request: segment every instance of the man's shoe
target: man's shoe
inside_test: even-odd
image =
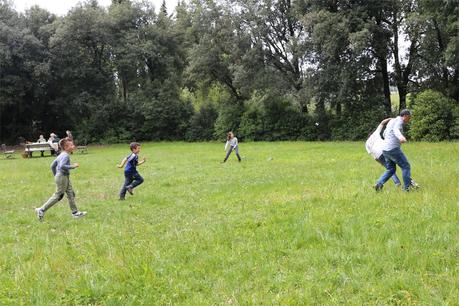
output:
[[[72,217],[75,218],[79,218],[83,217],[88,213],[85,211],[79,211],[72,213]]]
[[[127,190],[127,192],[131,195],[133,195],[133,188],[132,187],[128,187]]]
[[[44,211],[40,208],[35,208],[35,211],[37,215],[39,221],[43,221],[44,215]]]
[[[412,179],[411,178],[410,187],[414,189],[419,189],[420,187],[421,186],[417,183]]]
[[[374,187],[375,191],[378,192],[382,191],[383,185],[379,184],[376,184]]]

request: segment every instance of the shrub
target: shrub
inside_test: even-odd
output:
[[[417,96],[414,101],[413,113],[413,117],[410,130],[410,134],[415,140],[434,141],[448,140],[458,137],[458,120],[457,116],[458,112],[457,107],[454,103],[442,94],[432,90],[426,90]]]
[[[207,104],[200,107],[198,111],[192,116],[191,120],[190,125],[186,133],[186,141],[205,141],[212,140],[214,135],[214,128],[215,122],[218,116],[218,113],[215,108],[212,104]]]

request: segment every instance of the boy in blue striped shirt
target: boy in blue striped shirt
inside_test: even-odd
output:
[[[143,179],[137,171],[136,167],[141,164],[145,163],[146,159],[144,158],[139,162],[138,158],[138,154],[141,148],[140,144],[136,142],[131,142],[130,147],[132,153],[128,156],[124,158],[118,166],[118,168],[123,168],[125,165],[124,173],[125,177],[125,181],[120,192],[119,196],[119,200],[125,200],[126,191],[133,195],[133,189],[139,185],[143,183]]]

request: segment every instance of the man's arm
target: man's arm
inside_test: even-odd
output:
[[[403,123],[400,119],[400,122],[397,122],[393,129],[394,135],[399,139],[401,143],[405,143],[406,142],[406,138],[403,135],[401,131],[402,131],[403,127]]]

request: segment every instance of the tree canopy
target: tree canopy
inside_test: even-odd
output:
[[[406,106],[419,109],[419,116],[439,103],[449,106],[448,127],[440,128],[438,135],[433,135],[420,118],[414,129],[415,139],[457,139],[459,94],[459,2],[448,0],[380,0],[376,1],[270,0],[180,0],[174,12],[168,12],[164,3],[157,11],[146,1],[117,0],[106,8],[91,0],[80,3],[61,18],[35,5],[24,13],[16,12],[9,0],[0,0],[0,142],[17,143],[19,136],[32,141],[41,134],[62,133],[68,129],[73,130],[76,139],[81,142],[117,142],[135,140],[205,140],[220,139],[230,129],[241,138],[256,140],[351,140],[364,138],[383,118],[393,115]]]

